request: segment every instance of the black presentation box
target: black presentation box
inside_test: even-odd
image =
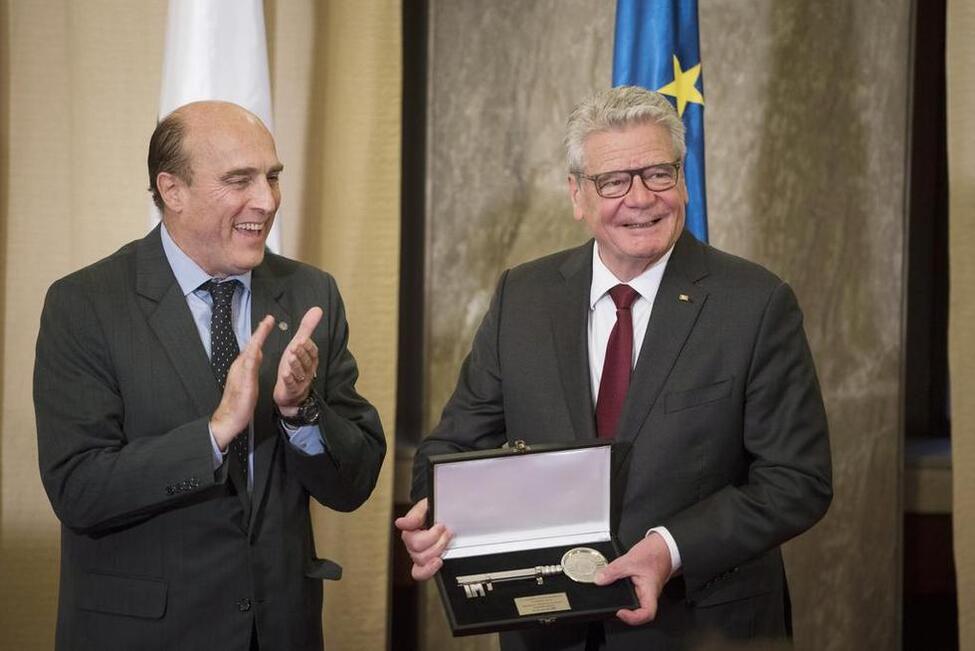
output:
[[[502,582],[482,583],[472,596],[456,581],[459,576],[559,565],[564,554],[570,549],[586,548],[598,551],[609,563],[621,554],[621,548],[610,527],[615,500],[611,478],[613,446],[607,441],[571,445],[527,446],[520,442],[512,448],[479,452],[438,455],[430,458],[429,524],[442,521],[454,535],[443,557],[444,565],[435,577],[453,634],[459,636],[613,617],[619,608],[636,609],[638,602],[631,582],[623,579],[605,587],[575,581],[555,569],[551,575]]]

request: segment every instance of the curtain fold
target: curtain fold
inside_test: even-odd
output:
[[[366,3],[341,2],[311,3],[277,2],[275,7],[272,79],[277,129],[288,192],[284,238],[287,251],[334,274],[344,297],[351,329],[350,347],[360,366],[359,390],[379,409],[387,435],[387,457],[376,491],[366,505],[351,515],[316,509],[313,516],[319,553],[344,565],[345,579],[326,585],[325,630],[327,647],[334,649],[382,649],[386,642],[394,443],[399,264],[400,190],[401,0],[377,0]],[[291,172],[301,167],[297,185]]]

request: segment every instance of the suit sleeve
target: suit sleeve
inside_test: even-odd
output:
[[[315,334],[320,356],[318,376],[314,385],[320,411],[320,427],[325,447],[324,454],[308,455],[295,448],[287,440],[283,441],[289,473],[294,473],[309,493],[324,506],[341,511],[353,511],[368,498],[376,484],[386,451],[385,438],[377,410],[357,392],[355,386],[358,376],[357,363],[348,348],[349,330],[343,302],[333,279],[322,273],[325,283],[324,317]]]
[[[208,488],[226,477],[214,472],[212,448],[206,418],[197,419],[160,435],[128,440],[122,428],[125,415],[117,377],[103,326],[84,287],[63,281],[52,286],[45,300],[37,342],[33,384],[41,478],[56,515],[64,525],[78,532],[95,534],[134,522],[173,506],[191,493]]]
[[[781,283],[770,295],[755,340],[746,383],[743,410],[743,444],[750,462],[745,483],[724,488],[663,522],[676,540],[682,557],[684,576],[690,594],[705,587],[717,576],[777,546],[812,526],[824,515],[831,501],[831,466],[826,416],[817,377],[802,325],[802,315],[791,287]]]
[[[507,276],[506,271],[501,278],[489,309],[475,335],[471,351],[463,362],[455,390],[444,409],[439,424],[421,444],[415,455],[411,496],[414,502],[428,496],[427,475],[430,455],[499,448],[506,442],[506,433],[498,340],[501,326],[504,289]]]

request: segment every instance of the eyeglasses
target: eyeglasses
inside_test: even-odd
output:
[[[598,195],[604,198],[611,199],[623,197],[630,191],[634,176],[640,177],[645,187],[650,191],[661,192],[673,188],[677,182],[681,165],[680,160],[672,163],[657,164],[638,169],[613,171],[590,176],[580,173],[575,176],[579,178],[587,179],[593,182]]]

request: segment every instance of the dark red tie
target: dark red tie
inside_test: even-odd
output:
[[[633,331],[631,307],[635,299],[639,296],[638,292],[628,285],[620,284],[612,288],[609,292],[616,306],[617,319],[608,340],[605,359],[598,394],[596,409],[597,430],[599,438],[614,438],[629,384],[632,365],[633,345]]]

